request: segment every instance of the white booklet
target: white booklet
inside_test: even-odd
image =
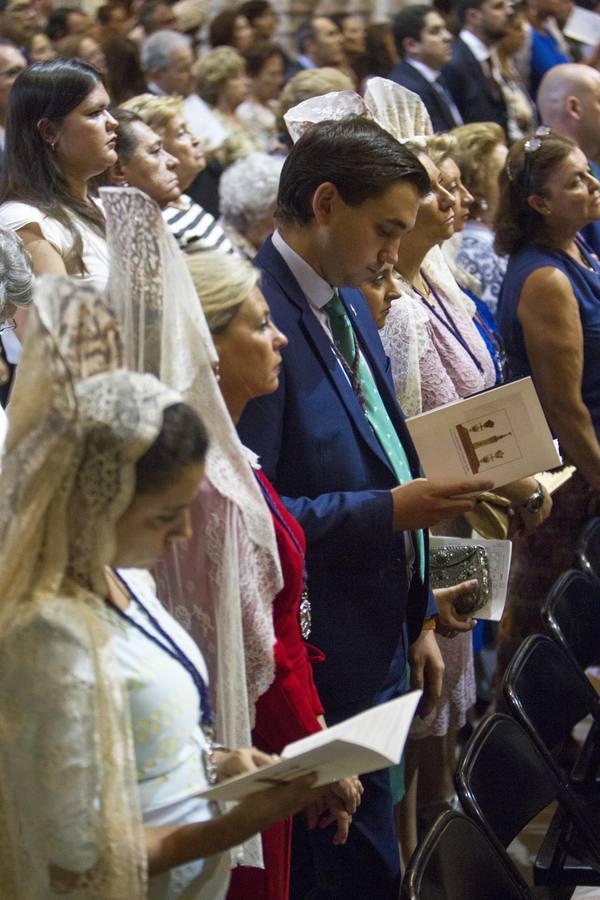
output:
[[[491,595],[487,603],[473,614],[473,618],[500,621],[506,603],[512,551],[512,542],[508,540],[489,540],[481,538],[462,538],[446,536],[430,536],[429,543],[432,550],[441,548],[445,546],[482,546],[487,550],[490,579]]]
[[[407,425],[426,475],[430,479],[447,481],[478,477],[489,479],[496,488],[527,476],[559,466],[562,461],[558,453],[531,379],[528,377],[445,405],[407,420]]]
[[[600,15],[596,12],[584,8],[579,6],[574,6],[568,18],[564,28],[564,35],[569,38],[590,46],[595,46],[600,40]]]
[[[394,699],[286,746],[281,755],[282,760],[249,773],[233,777],[205,790],[199,795],[215,801],[239,801],[252,794],[278,784],[289,782],[313,772],[318,776],[315,786],[322,786],[353,775],[369,773],[399,763],[414,714],[422,692],[415,691]]]

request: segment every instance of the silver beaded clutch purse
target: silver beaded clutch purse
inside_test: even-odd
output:
[[[491,582],[487,550],[481,545],[462,546],[458,545],[449,545],[430,551],[430,583],[432,588],[445,588],[476,578],[478,582],[478,590],[461,595],[454,604],[457,613],[464,615],[470,615],[483,607],[490,600],[491,590]]]

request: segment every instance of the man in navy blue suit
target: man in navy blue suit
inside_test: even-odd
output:
[[[393,30],[396,47],[402,61],[392,69],[389,78],[420,96],[427,109],[435,132],[444,132],[464,123],[461,116],[449,92],[441,74],[442,67],[450,60],[452,51],[452,37],[441,15],[429,5],[416,4],[405,7],[394,17]]]
[[[429,623],[436,611],[428,585],[426,528],[437,521],[472,508],[473,501],[461,495],[490,485],[483,482],[440,484],[420,478],[419,461],[396,401],[387,360],[367,305],[358,289],[337,293],[337,287],[356,287],[386,264],[397,260],[402,234],[413,227],[421,197],[430,189],[428,177],[416,157],[373,122],[356,117],[314,125],[296,144],[285,163],[280,182],[277,213],[278,229],[255,258],[263,273],[262,286],[274,320],[290,341],[283,351],[279,388],[272,396],[249,403],[238,427],[243,441],[259,454],[263,468],[306,531],[308,588],[312,611],[311,641],[325,651],[326,660],[314,670],[329,725],[399,694],[406,689],[406,665],[410,659],[412,685],[424,687],[426,707],[439,695],[443,666]],[[364,795],[345,846],[333,846],[328,830],[308,830],[296,821],[292,859],[292,898],[397,900],[400,870],[388,771],[363,776]]]
[[[499,64],[495,51],[496,46],[505,33],[510,5],[508,0],[459,0],[456,9],[461,28],[458,38],[454,41],[451,59],[441,72],[465,123],[491,121],[498,123],[507,132],[508,118],[507,105],[503,94]]]

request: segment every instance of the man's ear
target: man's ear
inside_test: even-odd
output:
[[[109,167],[108,172],[110,183],[116,186],[124,187],[128,184],[126,176],[121,163],[118,159],[113,165]]]
[[[535,194],[527,197],[527,202],[530,207],[539,214],[546,217],[551,211],[550,207],[546,199],[539,195]]]
[[[328,224],[330,219],[333,207],[339,195],[336,186],[330,182],[326,182],[319,185],[313,194],[312,203],[312,209],[317,224]]]
[[[402,51],[403,55],[409,55],[414,54],[418,52],[421,42],[412,37],[408,37],[403,39],[402,44]]]
[[[581,118],[581,103],[578,97],[571,95],[566,99],[566,105],[568,113],[575,119],[580,120]]]

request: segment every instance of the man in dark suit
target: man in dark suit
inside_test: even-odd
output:
[[[419,95],[427,109],[435,132],[447,131],[463,123],[462,117],[445,84],[441,72],[443,66],[450,60],[452,51],[452,38],[441,15],[429,5],[408,5],[395,16],[393,24],[394,38],[398,52],[402,60],[390,73],[389,78]]]
[[[299,27],[295,37],[299,55],[296,60],[288,65],[285,72],[285,83],[300,71],[307,69],[325,67],[333,67],[338,68],[344,61],[343,38],[340,28],[332,19],[325,15],[316,15]]]
[[[442,70],[443,77],[465,122],[494,121],[507,131],[507,106],[502,92],[498,61],[495,54],[495,47],[505,33],[509,10],[508,0],[461,0],[458,5],[457,12],[461,26],[459,37],[454,42],[451,59]]]
[[[424,685],[427,706],[439,691],[443,667],[433,633],[422,625],[436,613],[428,582],[426,528],[438,520],[473,507],[463,496],[474,484],[440,484],[420,478],[419,461],[395,397],[387,360],[367,305],[358,289],[338,294],[337,287],[356,287],[384,265],[397,259],[402,234],[413,226],[421,197],[431,188],[420,161],[376,124],[359,117],[314,125],[293,148],[282,170],[277,207],[278,232],[264,244],[255,261],[262,270],[262,287],[277,326],[288,336],[277,392],[248,404],[238,427],[243,441],[260,456],[261,464],[306,532],[308,589],[312,610],[311,640],[325,652],[326,661],[315,668],[315,676],[329,725],[400,694],[406,688],[406,665],[410,658],[413,685]],[[308,830],[296,821],[292,859],[292,899],[345,900],[350,897],[397,900],[400,870],[388,771],[363,776],[364,795],[345,846],[332,846],[330,830]]]

